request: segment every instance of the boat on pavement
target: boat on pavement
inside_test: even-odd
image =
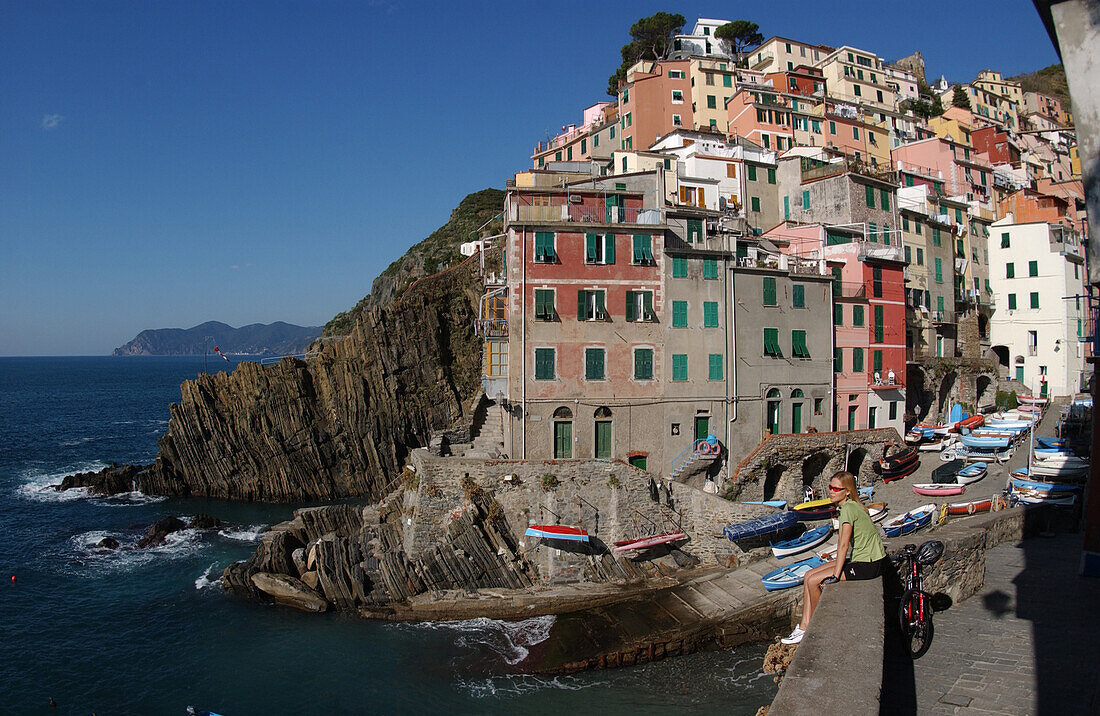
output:
[[[792,556],[816,547],[828,539],[833,529],[831,524],[824,524],[809,530],[794,539],[773,543],[771,547],[773,554],[776,558],[782,558]]]
[[[679,531],[613,542],[613,551],[618,552],[644,549],[685,539],[687,538],[686,533]]]
[[[966,516],[991,511],[995,498],[991,497],[965,502],[949,503],[940,508],[945,511],[946,515],[955,516]]]
[[[725,527],[722,533],[731,541],[752,538],[782,531],[796,525],[799,521],[798,515],[791,511],[784,511],[750,519]]]
[[[766,574],[761,580],[767,591],[773,591],[801,585],[807,572],[825,563],[816,556],[780,568]]]
[[[589,542],[589,536],[586,531],[578,527],[562,525],[530,525],[525,532],[525,536],[531,536],[549,540],[559,540],[583,542]]]
[[[836,505],[830,499],[821,499],[804,502],[794,506],[791,511],[797,515],[799,520],[808,521],[826,519],[833,516],[837,511]]]
[[[957,496],[965,493],[965,486],[957,484],[931,483],[917,483],[912,486],[913,492],[919,495],[938,497],[953,496]]]
[[[936,511],[935,504],[927,504],[909,511],[883,524],[884,531],[887,537],[896,537],[910,534],[928,525]]]
[[[865,505],[872,522],[878,522],[884,519],[887,513],[887,504],[882,502]],[[832,525],[834,530],[840,530],[840,524],[838,518],[832,518]]]
[[[882,478],[885,483],[905,477],[920,467],[919,452],[916,448],[910,446],[896,449],[874,463],[873,468]]]
[[[984,462],[974,462],[959,470],[956,474],[956,482],[961,485],[967,485],[981,480],[988,473],[988,465]]]

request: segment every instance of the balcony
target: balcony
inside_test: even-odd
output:
[[[476,322],[477,331],[482,337],[490,339],[503,338],[507,338],[509,334],[508,319],[484,319]]]
[[[513,222],[526,223],[576,223],[607,224],[662,225],[663,219],[661,210],[632,207],[600,206],[577,204],[547,205],[530,205],[510,204],[509,209],[509,220]]]
[[[887,246],[873,242],[864,241],[859,243],[858,257],[861,259],[869,258],[874,259],[904,262],[904,253],[903,246],[899,245],[893,245]]]
[[[833,281],[834,298],[866,298],[866,284],[855,282],[839,282]]]
[[[873,377],[871,387],[876,390],[886,390],[904,387],[903,383],[899,381],[895,375],[888,374],[884,377],[880,374],[876,373]]]

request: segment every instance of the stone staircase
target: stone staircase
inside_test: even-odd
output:
[[[504,410],[497,401],[487,400],[484,404],[484,413],[476,417],[473,429],[474,437],[471,447],[465,451],[464,457],[486,459],[495,459],[506,457],[504,441]]]

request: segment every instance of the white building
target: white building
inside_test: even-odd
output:
[[[711,57],[728,59],[726,43],[713,37],[715,30],[730,21],[717,19],[699,18],[690,34],[685,34],[674,36],[671,49],[668,53],[668,59],[685,59],[693,57]]]
[[[1025,384],[1036,394],[1041,394],[1045,375],[1048,395],[1070,395],[1082,389],[1087,309],[1083,247],[1078,233],[1070,228],[1045,222],[1017,223],[1011,213],[990,226],[989,251],[990,282],[997,308],[991,319],[991,342],[1009,376]]]

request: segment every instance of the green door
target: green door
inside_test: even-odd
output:
[[[768,401],[767,406],[768,432],[772,434],[777,434],[780,432],[779,421],[779,413],[780,405],[779,401]]]
[[[628,461],[630,465],[638,469],[642,470],[646,470],[647,464],[647,458],[644,456],[634,456],[630,457]]]
[[[851,431],[856,429],[856,422],[857,406],[850,406],[848,410],[848,427],[847,429]]]
[[[794,403],[792,406],[792,433],[802,433],[802,403]]]
[[[695,416],[694,429],[694,439],[697,441],[706,439],[709,433],[709,416],[699,416]]]
[[[558,421],[554,423],[554,459],[570,459],[572,456],[572,422],[564,421]]]
[[[1024,378],[1024,368],[1021,364],[1016,367],[1016,373],[1015,380],[1019,382],[1023,382]]]
[[[877,419],[877,407],[869,407],[868,428],[873,429],[877,427],[876,423]]]
[[[1046,398],[1048,393],[1047,386],[1047,382],[1043,381],[1041,384],[1040,398]]]
[[[598,459],[611,459],[612,425],[612,421],[596,421],[595,426],[595,457]]]

